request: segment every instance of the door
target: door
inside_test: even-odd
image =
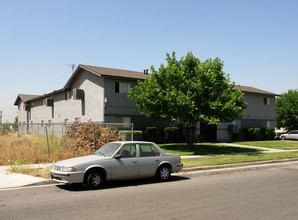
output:
[[[112,158],[111,163],[111,175],[112,179],[126,179],[137,178],[139,173],[139,166],[138,159],[136,153],[136,145],[134,144],[127,144],[123,146],[122,147],[118,153],[119,157],[115,158]]]
[[[161,162],[162,158],[160,155],[160,152],[151,144],[139,144],[140,158],[139,157],[140,173],[140,177],[149,177],[154,176],[158,167]]]
[[[216,142],[217,140],[217,126],[215,125],[210,125],[202,123],[201,122],[200,131],[200,138],[202,142]]]

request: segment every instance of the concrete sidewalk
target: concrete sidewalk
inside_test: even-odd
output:
[[[11,171],[8,170],[12,168],[9,166],[0,166],[0,189],[2,189],[20,187],[32,185],[45,184],[50,183],[53,181],[52,180],[41,178],[23,174],[9,172]],[[43,168],[51,166],[51,164],[36,164],[34,165],[26,165],[28,166],[36,168]]]

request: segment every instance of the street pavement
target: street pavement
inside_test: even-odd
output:
[[[105,184],[101,190],[90,190],[85,186],[60,184],[6,189],[0,190],[0,219],[28,219],[32,220],[63,219],[81,220],[86,219],[94,219],[149,220],[173,220],[177,219],[190,220],[196,219],[209,220],[217,219],[238,220],[257,220],[261,219],[268,220],[297,220],[298,214],[297,206],[298,202],[298,171],[298,161],[280,164],[268,165],[262,168],[247,168],[243,170],[236,170],[229,168],[227,172],[213,173],[205,171],[201,174],[193,172],[189,173],[184,173],[179,176],[174,175],[168,182],[158,182],[151,178],[138,180],[116,181],[111,181]]]
[[[0,189],[4,189],[11,188],[29,186],[36,185],[40,185],[54,183],[54,181],[47,179],[16,173],[10,172],[11,166],[0,166]],[[177,175],[183,175],[183,173],[196,172],[202,172],[216,170],[216,172],[222,171],[226,171],[228,169],[232,169],[244,167],[255,166],[261,166],[285,162],[298,161],[298,159],[290,159],[286,160],[265,161],[248,163],[234,164],[221,165],[213,166],[205,166],[199,167],[185,168]],[[243,147],[252,148],[263,150],[262,153],[285,152],[294,151],[298,150],[283,150],[275,149],[260,147],[246,146],[228,143],[224,143],[224,145]],[[25,165],[27,166],[37,168],[43,168],[52,166],[52,164],[35,164],[33,165]],[[188,156],[181,156],[181,158],[187,158],[202,157],[207,155],[192,155]],[[234,155],[241,154],[248,154],[246,153],[237,153]],[[252,152],[247,152],[250,153]],[[227,154],[230,155],[232,154]]]

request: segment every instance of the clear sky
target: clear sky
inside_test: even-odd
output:
[[[40,95],[62,88],[72,74],[71,64],[83,64],[139,71],[147,70],[152,64],[156,68],[165,61],[165,53],[175,51],[177,58],[185,56],[187,52],[192,51],[194,55],[202,60],[218,57],[224,61],[224,71],[230,74],[230,79],[237,84],[250,86],[280,94],[286,92],[290,89],[298,89],[298,0],[215,0],[211,1],[203,0],[133,0],[110,1],[92,0],[34,0],[0,0],[0,65],[0,109],[3,113],[3,122],[8,121],[13,122],[18,110],[14,105],[18,94],[29,94]]]

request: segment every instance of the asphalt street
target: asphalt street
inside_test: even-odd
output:
[[[298,219],[298,162],[285,163],[243,170],[231,169],[225,172],[205,172],[191,173],[174,176],[171,181],[164,183],[158,183],[152,179],[112,182],[108,182],[104,188],[96,191],[92,191],[80,185],[69,186],[63,185],[51,185],[0,190],[0,220],[13,219],[230,219]]]

